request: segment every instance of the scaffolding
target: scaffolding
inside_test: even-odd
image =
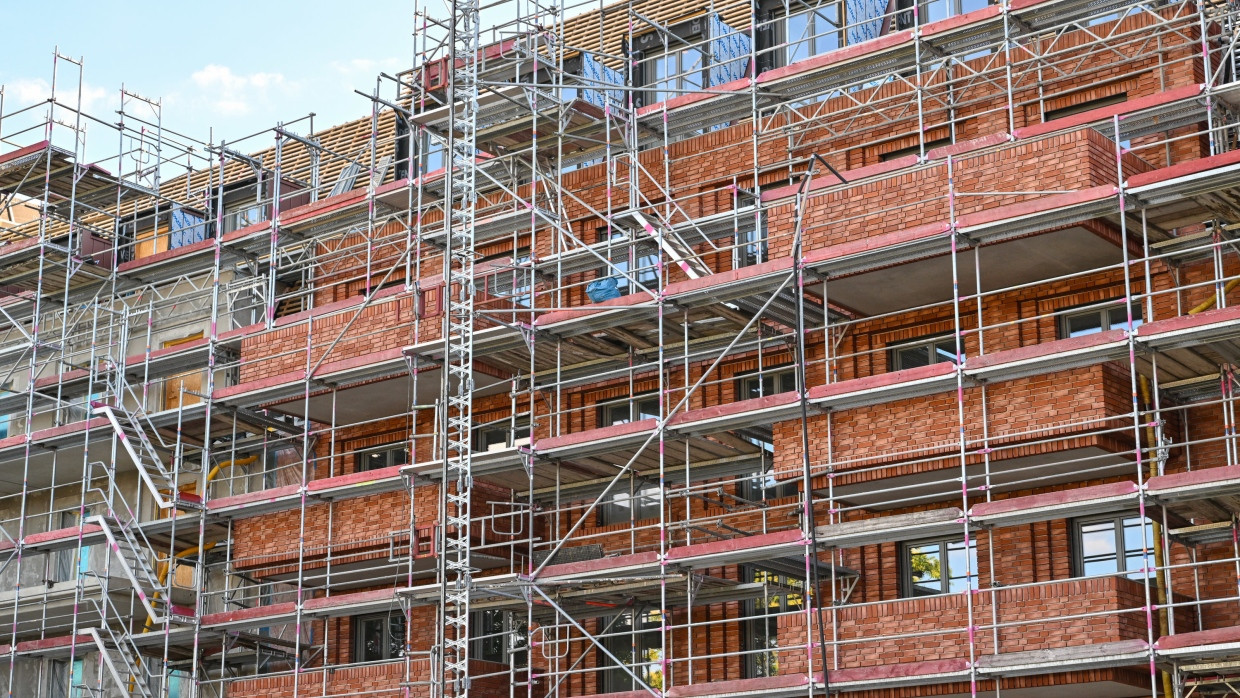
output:
[[[898,690],[910,696],[1045,690],[1187,696],[1232,694],[1240,680],[1240,456],[1234,403],[1239,359],[1240,89],[1235,70],[1240,8],[1230,3],[1040,0],[899,2],[477,3],[415,4],[411,67],[357,94],[370,115],[323,129],[307,116],[232,141],[203,142],[165,127],[160,102],[122,87],[118,122],[82,111],[83,61],[55,53],[50,100],[0,111],[0,675],[10,696],[582,696],[789,696]]]

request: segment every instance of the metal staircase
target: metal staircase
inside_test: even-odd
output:
[[[161,509],[195,507],[197,503],[180,498],[175,472],[165,466],[159,452],[147,434],[147,430],[155,431],[144,414],[131,412],[123,406],[98,405],[93,408],[94,414],[104,416],[108,419],[117,435],[123,448],[137,468],[140,476]]]
[[[105,515],[87,516],[84,523],[99,526],[110,550],[114,553],[115,563],[108,576],[125,578],[133,588],[137,598],[155,624],[177,618],[170,601],[168,580],[161,583],[158,573],[151,563],[154,547],[138,525],[138,517],[115,483],[113,470],[102,463],[91,462],[89,475],[91,482],[96,481],[95,470],[104,470],[109,487],[95,489],[109,506]]]
[[[147,667],[151,663],[142,661],[137,647],[132,641],[130,633],[118,633],[105,624],[100,628],[91,628],[85,631],[91,638],[97,648],[101,662],[120,693],[147,698],[153,698],[151,687],[157,677],[150,672]],[[104,600],[103,605],[111,605],[109,601]]]

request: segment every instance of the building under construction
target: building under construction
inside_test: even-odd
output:
[[[200,143],[162,122],[160,102],[120,89],[118,113],[91,116],[77,100],[83,64],[57,54],[51,100],[22,106],[0,100],[0,684],[9,696],[553,698],[907,696],[1240,695],[1240,246],[1240,4],[1207,0],[727,0],[580,5],[510,1],[411,7],[412,61],[358,96],[357,121],[325,128],[307,116],[243,138]]]

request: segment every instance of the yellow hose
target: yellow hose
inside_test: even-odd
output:
[[[1154,547],[1156,596],[1159,609],[1157,616],[1159,625],[1159,637],[1166,637],[1169,633],[1167,602],[1167,591],[1162,571],[1165,565],[1162,544],[1162,526],[1156,521],[1151,521],[1151,529],[1155,543]],[[1148,477],[1154,477],[1158,475],[1157,469],[1155,431],[1150,422],[1150,415],[1148,411],[1143,419],[1147,422],[1146,431],[1148,471]],[[1147,407],[1152,407],[1152,399],[1149,379],[1144,375],[1138,375],[1142,399]],[[1171,678],[1168,672],[1162,670],[1163,695],[1171,696]]]
[[[206,482],[211,482],[223,469],[251,464],[258,460],[258,455],[227,461],[215,466],[206,476]],[[160,586],[164,584],[171,567],[171,560],[164,560],[159,563],[157,574],[157,579]],[[181,559],[199,552],[199,546],[192,546],[175,553],[172,559]],[[148,614],[144,627],[143,632],[148,632],[154,623],[154,618]],[[215,547],[218,542],[210,542],[201,546],[201,552],[205,553]],[[179,491],[198,490],[198,482],[179,488]],[[151,598],[158,599],[162,594],[158,591],[154,591]]]
[[[1210,309],[1216,304],[1219,294],[1214,294],[1208,299],[1188,311],[1187,315],[1195,315]],[[1240,284],[1240,277],[1230,281],[1224,286],[1223,295],[1229,292]]]

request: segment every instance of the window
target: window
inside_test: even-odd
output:
[[[632,495],[628,492],[615,492],[599,507],[600,513],[601,525],[605,525],[650,519],[659,517],[661,509],[658,487],[646,487],[637,491],[636,495]]]
[[[783,64],[786,65],[838,49],[840,40],[840,3],[831,3],[808,10],[808,4],[798,1],[790,2],[789,13],[778,22],[777,29],[780,35],[777,44],[784,44]]]
[[[903,343],[890,350],[889,362],[892,370],[900,370],[926,366],[939,363],[956,361],[956,341],[953,335],[941,335],[937,337],[917,340],[911,343]]]
[[[502,418],[501,420],[478,427],[475,431],[477,435],[476,449],[480,451],[491,451],[514,447],[519,444],[529,444],[530,428],[527,420],[523,418],[516,420],[515,425],[509,418]]]
[[[642,243],[626,244],[630,238],[629,231],[612,229],[610,236],[605,228],[600,233],[600,239],[608,242],[605,255],[612,266],[612,275],[616,280],[617,289],[624,293],[633,293],[636,289],[630,277],[635,278],[637,283],[648,289],[657,286],[659,278],[658,271],[659,256],[652,246]]]
[[[759,502],[792,496],[798,494],[798,479],[780,480],[776,479],[771,467],[750,476],[746,479],[741,481],[738,496],[753,502]]]
[[[12,416],[8,414],[0,414],[0,439],[4,438],[10,435],[10,431],[12,422]],[[12,382],[6,382],[0,385],[0,397],[15,394],[12,390]]]
[[[1127,329],[1127,304],[1117,300],[1117,305],[1109,304],[1105,307],[1094,307],[1087,310],[1070,311],[1060,317],[1059,328],[1060,339],[1098,333],[1106,330]],[[1132,305],[1134,329],[1143,322],[1140,302],[1134,302]]]
[[[981,9],[990,4],[987,0],[930,0],[921,3],[918,15],[918,21],[922,25]],[[901,12],[897,18],[897,28],[901,30],[910,28],[914,25],[911,9],[913,2],[906,0],[899,0],[898,9],[910,11]]]
[[[761,374],[755,373],[744,375],[738,379],[736,399],[741,400],[763,397],[796,390],[796,372],[793,368],[773,371],[769,369]]]
[[[72,664],[72,673],[70,673],[70,666],[68,660],[51,660],[48,664],[48,674],[47,679],[48,685],[47,698],[75,698],[84,695],[79,687],[84,685],[83,668],[83,660],[75,659]]]
[[[1081,102],[1072,105],[1044,111],[1043,122],[1049,122],[1092,110],[1123,103],[1128,99],[1125,91],[1114,95]]]
[[[766,585],[764,596],[748,603],[750,619],[745,622],[745,649],[749,650],[746,665],[747,675],[750,679],[778,675],[778,614],[802,610],[804,606],[803,580],[755,567],[745,566],[741,568],[743,581],[760,583]]]
[[[738,230],[735,235],[734,259],[733,268],[741,268],[755,265],[767,261],[767,248],[766,231],[762,228],[752,230]]]
[[[902,557],[904,586],[902,590],[905,597],[938,595],[977,588],[977,560],[976,541],[971,539],[966,547],[963,539],[946,539],[904,544]]]
[[[406,631],[405,616],[399,610],[390,612],[356,617],[354,621],[354,662],[366,662],[388,660],[403,657],[405,653]]]
[[[518,306],[529,307],[531,302],[532,281],[533,271],[529,264],[531,257],[529,247],[519,248],[515,255],[507,253],[481,258],[476,264],[495,261],[496,271],[487,274],[484,278],[486,296],[508,299]]]
[[[914,145],[886,152],[879,155],[880,162],[886,162],[902,158],[909,155],[920,155],[922,151],[920,143]],[[947,137],[929,141],[925,143],[924,148],[927,153],[931,150],[953,144],[952,138]]]
[[[610,402],[600,408],[599,426],[604,427],[659,417],[659,402],[657,397],[641,397],[623,401]]]
[[[633,614],[624,614],[612,624],[604,639],[606,648],[648,686],[657,689],[663,687],[661,661],[662,661],[661,616],[657,610],[638,614],[638,624],[634,627]],[[605,691],[610,692],[641,690],[640,686],[629,673],[619,668],[611,668],[604,675]],[[609,657],[603,654],[600,658],[600,666],[616,666]]]
[[[268,220],[269,205],[249,199],[241,201],[225,206],[223,217],[223,232],[228,233]]]
[[[474,613],[472,617],[473,627],[471,634],[477,638],[474,642],[473,653],[475,658],[486,661],[508,664],[511,653],[515,666],[526,666],[527,654],[524,649],[527,645],[527,630],[524,623],[519,621],[511,612],[499,610],[485,610]]]
[[[707,75],[707,52],[704,44],[689,46],[688,42],[700,42],[702,37],[698,36],[684,41],[677,39],[669,39],[666,51],[657,49],[647,52],[639,64],[644,84],[649,88],[648,103],[652,104],[668,100],[687,92],[700,90],[708,84]]]
[[[1120,515],[1103,518],[1082,520],[1075,523],[1076,571],[1079,576],[1090,576],[1120,573],[1131,579],[1144,579],[1148,574],[1142,571],[1146,566],[1142,548],[1149,550],[1153,540],[1151,522],[1140,517]],[[1153,551],[1149,552],[1149,560],[1153,564]]]
[[[404,465],[409,463],[409,448],[407,442],[400,442],[393,445],[388,445],[360,452],[357,457],[356,472],[368,471],[398,465]]]

